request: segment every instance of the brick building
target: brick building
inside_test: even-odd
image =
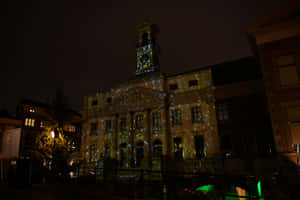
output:
[[[296,1],[291,1],[291,2],[270,14],[248,30],[249,38],[253,45],[253,49],[255,53],[259,58],[262,66],[263,78],[267,96],[268,98],[268,106],[271,118],[274,137],[277,152],[285,155],[291,159],[294,163],[297,163],[296,153],[298,144],[300,143],[300,122],[300,80],[299,76],[300,68],[300,16],[300,4]]]

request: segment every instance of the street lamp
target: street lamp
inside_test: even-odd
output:
[[[52,138],[56,137],[55,136],[55,133],[52,129],[51,134]]]

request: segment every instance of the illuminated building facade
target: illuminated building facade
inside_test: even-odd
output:
[[[296,164],[297,162],[297,146],[300,142],[300,91],[299,87],[300,83],[300,25],[300,19],[299,15],[300,11],[300,5],[298,1],[293,1],[282,7],[260,21],[248,30],[254,51],[261,61],[265,89],[268,99],[268,107],[272,123],[273,133],[277,152],[285,155]]]
[[[15,172],[16,162],[19,156],[19,148],[20,136],[21,120],[18,120],[8,114],[8,112],[3,110],[4,111],[0,111],[0,183],[4,183],[6,182],[11,178],[15,178],[15,173],[14,174],[10,173],[9,175],[9,169],[10,171],[13,167]]]
[[[17,110],[17,119],[22,120],[22,135],[20,147],[20,154],[21,158],[26,159],[31,159],[32,153],[36,148],[37,138],[41,132],[56,123],[57,119],[55,119],[54,115],[53,106],[49,104],[38,101],[28,99],[24,99],[19,103]],[[63,135],[67,138],[69,147],[73,151],[79,151],[80,147],[81,131],[81,118],[80,114],[74,111],[70,110],[60,110],[63,114],[64,118],[64,126]]]
[[[84,98],[82,142],[81,150],[85,161],[93,165],[100,166],[104,158],[109,157],[118,159],[120,167],[134,167],[148,169],[160,169],[161,158],[166,156],[185,161],[216,157],[219,152],[219,143],[215,110],[215,88],[212,83],[211,69],[206,67],[194,71],[171,75],[165,75],[159,72],[159,48],[157,38],[158,28],[149,22],[145,23],[137,27],[137,60],[136,77],[123,84],[104,92],[97,93]]]

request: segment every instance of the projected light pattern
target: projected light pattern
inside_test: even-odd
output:
[[[195,166],[200,169],[205,156],[209,157],[219,152],[219,148],[215,108],[215,88],[212,83],[211,69],[207,68],[192,72],[169,76],[151,73],[153,71],[158,71],[158,61],[155,57],[158,47],[154,29],[152,23],[145,23],[138,27],[137,42],[137,60],[136,75],[135,79],[117,87],[88,96],[84,98],[84,103],[83,118],[84,116],[82,143],[83,156],[88,163],[92,160],[102,160],[106,157],[110,157],[118,159],[123,167],[136,167],[159,170],[161,165],[160,160],[160,156],[169,156],[186,160],[197,159],[190,168],[187,164],[185,169],[192,172]],[[93,151],[92,157],[90,150],[91,145],[95,145],[97,151]],[[107,123],[110,119],[111,124],[108,132]],[[171,89],[170,85],[177,85]]]
[[[154,169],[160,169],[161,164],[158,160],[148,161],[153,151],[153,145],[154,141],[161,141],[162,145],[162,155],[175,151],[175,140],[177,137],[181,141],[179,149],[183,159],[198,159],[200,161],[185,169],[192,172],[194,167],[201,168],[202,160],[196,155],[210,156],[218,151],[218,144],[216,122],[214,92],[214,88],[211,84],[207,84],[207,80],[211,82],[210,70],[203,70],[190,74],[171,77],[159,77],[155,79],[145,80],[132,84],[127,84],[117,88],[113,88],[109,91],[96,94],[85,98],[85,117],[83,143],[88,146],[92,144],[96,144],[97,151],[93,155],[93,160],[99,160],[106,156],[121,159],[124,166],[130,166],[130,160],[138,160],[139,149],[137,153],[137,144],[143,140],[143,152],[141,155],[141,167],[147,168],[150,166]],[[172,111],[175,109],[180,110],[181,116],[181,122],[175,125],[171,125],[174,118]],[[203,149],[198,149],[195,145],[195,135],[204,136]],[[201,116],[201,120],[192,123],[192,108],[199,107],[197,116]],[[107,120],[111,120],[112,124],[111,130],[108,134],[105,130]],[[97,130],[94,135],[90,135],[92,122],[97,124]],[[173,91],[169,91],[169,84],[177,83],[179,86],[177,90]],[[194,79],[198,81],[198,85],[189,87],[188,82]],[[90,157],[88,152],[90,148],[85,148],[86,154],[86,160]],[[107,98],[111,98],[111,102],[106,102]],[[105,146],[110,146],[109,152]],[[121,144],[127,144],[123,147],[120,147]],[[98,101],[97,105],[92,103]],[[201,78],[208,79],[203,81]]]

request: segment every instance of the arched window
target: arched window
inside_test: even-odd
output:
[[[136,165],[138,168],[141,164],[141,162],[144,157],[144,143],[143,141],[139,141],[136,145]]]
[[[153,146],[153,158],[157,158],[156,159],[161,157],[162,153],[162,144],[161,140],[158,139],[154,141]]]

